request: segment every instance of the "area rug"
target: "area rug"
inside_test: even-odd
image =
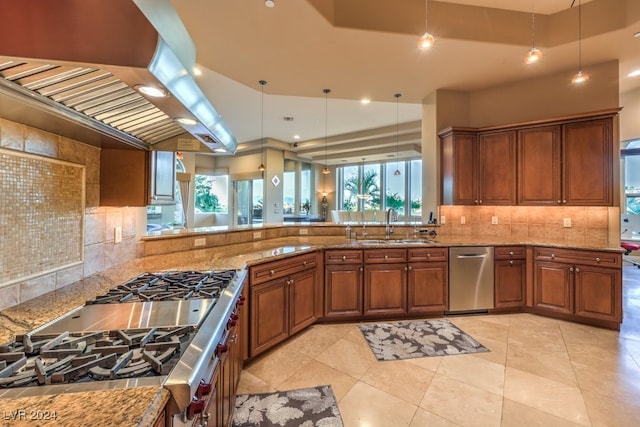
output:
[[[452,355],[491,351],[445,319],[435,319],[437,320],[415,321],[371,324],[361,324],[359,327],[376,358],[384,361],[436,356]]]
[[[343,424],[331,386],[326,385],[317,387],[270,393],[241,395],[237,396],[232,426],[237,427],[253,426],[306,427],[342,427]]]

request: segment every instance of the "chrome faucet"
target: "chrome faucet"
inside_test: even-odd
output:
[[[386,212],[386,218],[385,235],[385,239],[389,239],[391,234],[394,232],[393,226],[390,221],[397,221],[397,213],[394,208],[389,208]]]

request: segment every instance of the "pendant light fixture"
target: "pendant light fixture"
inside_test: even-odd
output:
[[[264,159],[264,130],[263,132],[264,124],[264,86],[268,83],[264,80],[260,80],[259,83],[261,86],[261,161],[260,165],[257,169],[261,172],[265,172]]]
[[[399,169],[399,143],[398,139],[399,127],[399,99],[401,96],[400,92],[393,95],[396,99],[396,169],[394,173],[395,177],[396,176],[402,175]]]
[[[327,123],[328,121],[328,94],[332,91],[329,89],[323,89],[323,93],[325,94],[325,165],[322,171],[322,174],[330,174],[330,170],[327,165],[328,155],[328,127]]]
[[[528,54],[526,58],[526,63],[531,64],[535,63],[541,60],[543,55],[541,51],[535,47],[535,13],[534,4],[535,0],[532,0],[532,11],[531,15],[532,35],[532,47]]]
[[[582,25],[581,8],[581,0],[579,0],[578,15],[579,24],[578,27],[578,36],[579,53],[578,57],[579,61],[578,71],[572,79],[572,84],[580,84],[585,82],[589,79],[589,75],[583,72],[582,69],[581,46],[581,29]]]
[[[425,50],[431,47],[435,44],[435,37],[428,32],[428,0],[425,0],[425,32],[419,39],[417,43],[419,48]]]

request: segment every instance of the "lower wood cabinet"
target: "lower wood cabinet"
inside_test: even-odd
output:
[[[363,312],[363,250],[325,250],[324,257],[325,268],[324,285],[324,317],[329,319],[352,318],[358,318],[362,316]]]
[[[430,315],[441,314],[448,309],[448,248],[424,248],[412,248],[407,250],[407,313],[419,315]]]
[[[534,252],[534,309],[540,313],[557,314],[569,320],[583,321],[617,329],[622,319],[622,280],[621,265],[622,261],[620,253],[535,247]]]
[[[407,267],[406,263],[402,264],[369,264],[364,266],[364,317],[371,317],[398,314],[405,314],[407,310]]]
[[[251,321],[249,345],[249,356],[253,357],[270,348],[299,331],[314,323],[320,315],[321,305],[321,296],[317,274],[317,253],[307,255],[283,261],[263,264],[255,268],[260,271],[252,271],[249,277],[269,277],[261,274],[261,271],[273,272],[273,276],[278,276],[282,272],[281,276],[269,281],[258,279],[258,284],[250,284],[250,293]],[[299,272],[289,273],[296,270],[295,266],[299,266]]]
[[[494,306],[496,310],[517,309],[521,309],[524,305],[524,294],[526,275],[526,249],[523,245],[516,247],[494,247]]]

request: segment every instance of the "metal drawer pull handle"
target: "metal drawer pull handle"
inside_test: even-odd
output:
[[[346,260],[346,256],[344,254],[342,257],[343,262],[344,261]]]
[[[384,258],[386,261],[388,259],[388,255],[385,255]]]
[[[596,261],[599,262],[602,260],[598,257],[596,257]]]
[[[576,272],[580,272],[580,269],[578,268],[575,269]]]
[[[509,263],[511,265],[515,264],[514,263],[513,260],[510,260]]]
[[[270,275],[274,275],[275,273],[275,271],[274,270],[270,270]]]
[[[572,267],[570,267],[569,271],[572,272],[574,271],[574,268]]]
[[[511,251],[508,253],[512,256],[515,254],[513,253],[515,252]]]
[[[553,259],[554,257],[555,259],[555,255],[553,252],[550,257]]]
[[[429,253],[427,253],[427,258],[430,258],[431,256],[431,254]]]
[[[307,260],[303,261],[303,266],[306,266],[307,265],[307,261],[305,261]]]

